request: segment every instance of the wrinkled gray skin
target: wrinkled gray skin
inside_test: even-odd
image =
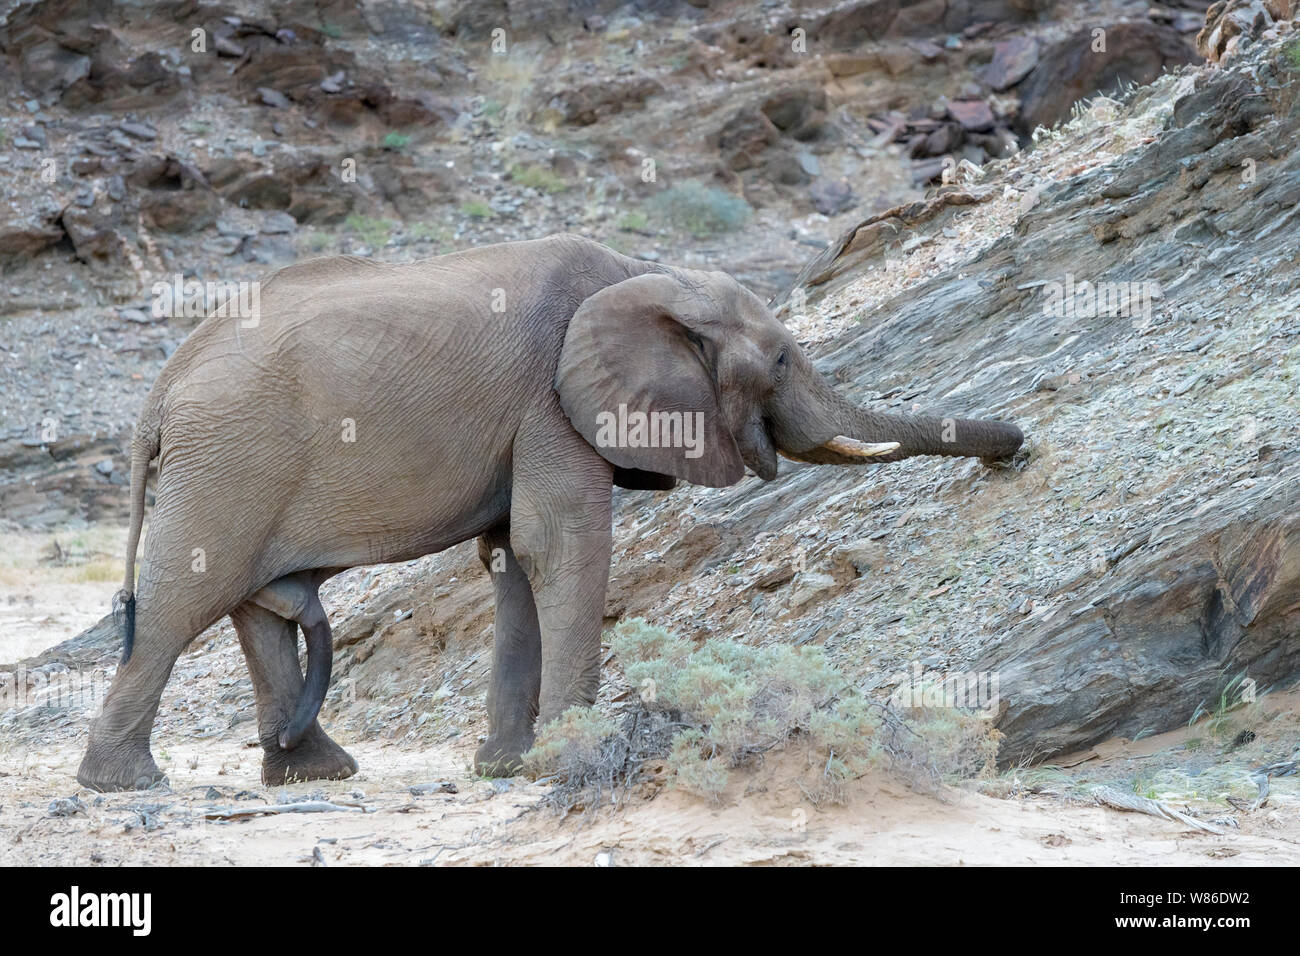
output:
[[[496,590],[495,644],[488,699],[490,735],[475,757],[482,774],[509,774],[533,740],[534,726],[595,698],[611,539],[611,485],[669,488],[675,478],[720,487],[741,480],[746,466],[765,481],[777,475],[777,454],[822,464],[866,464],[920,454],[1007,458],[1023,440],[1011,424],[887,416],[854,407],[834,394],[761,301],[724,274],[671,269],[631,259],[577,236],[553,236],[395,266],[351,258],[322,259],[283,269],[262,285],[260,323],[248,329],[239,318],[210,316],[189,337],[161,371],[138,422],[132,453],[132,526],[126,585],[130,592],[149,461],[160,456],[156,503],[135,589],[135,649],[118,669],[77,777],[96,790],[130,789],[162,779],[148,745],[161,693],[179,653],[209,624],[231,615],[256,688],[264,782],[349,776],[357,765],[315,722],[329,667],[328,625],[315,594],[323,579],[353,566],[410,560],[476,537]],[[631,410],[700,412],[703,425],[702,455],[691,457],[687,448],[599,447],[598,415],[622,405]],[[868,459],[846,451],[837,436],[900,447]],[[308,640],[308,687],[296,654],[299,626]]]

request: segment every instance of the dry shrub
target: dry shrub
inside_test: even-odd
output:
[[[663,761],[673,786],[716,801],[722,797],[734,769],[753,765],[771,750],[801,747],[807,753],[806,771],[798,783],[813,804],[844,801],[849,783],[876,768],[898,769],[909,782],[937,790],[941,780],[987,772],[993,766],[999,736],[987,720],[953,709],[919,709],[905,716],[846,687],[847,681],[826,660],[820,648],[777,645],[763,648],[712,638],[698,647],[640,619],[628,619],[616,625],[609,640],[629,682],[641,692],[620,724],[591,710],[575,708],[541,731],[536,746],[525,757],[526,769],[534,776],[551,775],[558,785],[551,798],[557,807],[594,806],[640,781],[647,761]]]

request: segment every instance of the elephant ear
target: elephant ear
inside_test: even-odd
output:
[[[577,432],[616,468],[671,476],[702,485],[720,487],[735,483],[745,474],[742,456],[722,417],[716,378],[716,359],[721,328],[715,304],[669,275],[651,274],[627,279],[593,294],[580,305],[569,324],[557,369],[556,388],[563,408]]]

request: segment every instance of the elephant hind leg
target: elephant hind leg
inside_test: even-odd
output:
[[[138,611],[137,628],[141,638],[130,658],[120,665],[104,702],[102,712],[91,723],[88,746],[77,773],[77,780],[88,788],[103,792],[142,789],[167,781],[150,754],[150,738],[163,690],[179,655],[202,628],[189,619],[157,612],[155,601],[144,601]]]
[[[343,779],[352,776],[358,768],[354,759],[328,736],[313,717],[296,747],[290,751],[280,746],[280,736],[291,720],[301,699],[304,681],[298,658],[296,623],[250,601],[235,608],[231,616],[247,662],[255,690],[259,738],[264,751],[262,777],[264,784],[275,786],[298,780]]]

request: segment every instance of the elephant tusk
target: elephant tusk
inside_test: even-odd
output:
[[[866,443],[844,436],[837,436],[824,443],[822,447],[832,452],[852,458],[871,458],[889,454],[901,448],[899,442]]]

